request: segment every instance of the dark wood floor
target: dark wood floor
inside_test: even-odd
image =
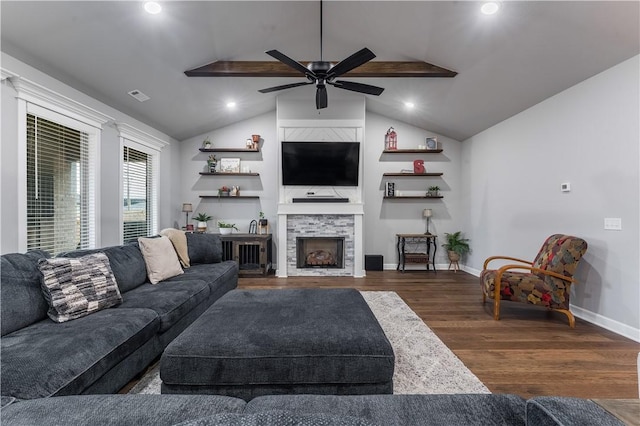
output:
[[[439,337],[493,393],[512,393],[527,397],[539,395],[558,395],[588,398],[638,398],[637,356],[640,351],[640,344],[579,319],[574,330],[570,328],[564,315],[533,307],[507,302],[502,304],[500,321],[493,321],[490,303],[482,305],[478,278],[463,272],[440,271],[436,274],[417,271],[401,273],[394,271],[367,272],[367,278],[291,277],[240,278],[239,288],[349,287],[367,291],[396,291]]]

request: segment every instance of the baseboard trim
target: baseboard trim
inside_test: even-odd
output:
[[[593,324],[640,343],[640,328],[635,328],[612,319],[603,316],[578,306],[571,304],[570,307],[571,312],[577,317]]]

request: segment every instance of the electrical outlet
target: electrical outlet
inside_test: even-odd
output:
[[[566,182],[567,183],[561,183],[561,192],[570,192],[571,188],[571,187],[570,183]]]
[[[604,218],[604,229],[607,230],[622,230],[622,227],[621,218]]]

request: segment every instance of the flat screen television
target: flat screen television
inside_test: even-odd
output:
[[[360,142],[300,142],[288,141],[282,143],[282,169],[283,185],[302,186],[358,186]]]

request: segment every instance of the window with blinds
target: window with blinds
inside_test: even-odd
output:
[[[93,175],[90,171],[89,144],[89,134],[31,114],[27,114],[27,250],[42,249],[54,255],[64,251],[90,247],[92,240],[92,221],[89,215],[92,208],[94,194]]]
[[[123,239],[124,243],[135,241],[140,237],[151,235],[154,231],[153,216],[154,203],[153,196],[153,183],[152,156],[125,145],[123,163]]]

